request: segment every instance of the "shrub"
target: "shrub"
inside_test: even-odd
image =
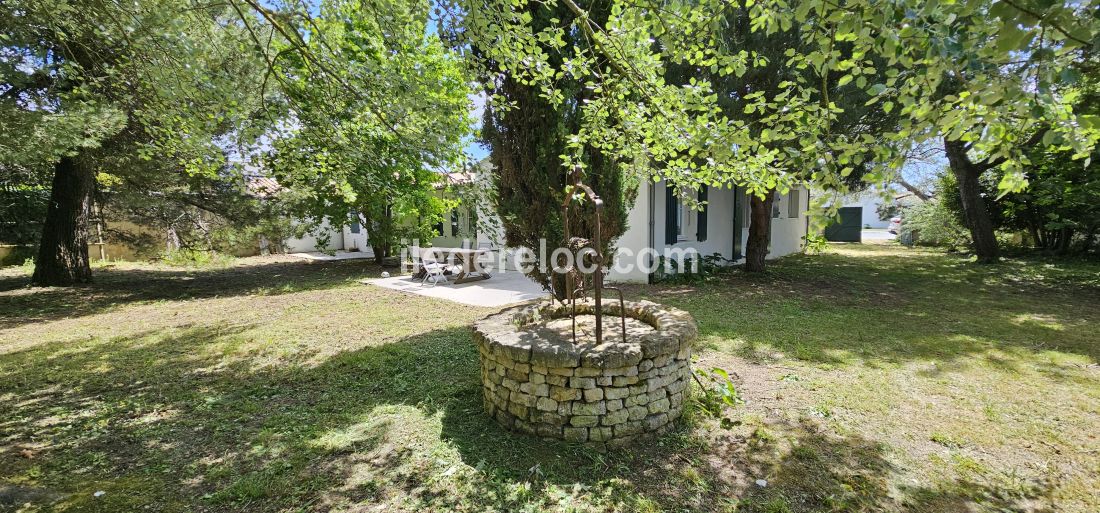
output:
[[[181,249],[163,253],[161,257],[162,262],[172,266],[185,267],[228,267],[234,262],[235,258],[230,255],[213,251],[208,251],[188,249]]]
[[[893,203],[882,203],[876,206],[876,213],[880,221],[888,221],[892,218],[897,216],[901,211],[901,207]]]
[[[729,265],[733,262],[717,253],[710,255],[702,256],[695,259],[686,259],[681,262],[661,256],[658,267],[652,274],[654,283],[690,283],[702,281],[732,269]]]
[[[823,253],[827,249],[829,244],[827,239],[821,234],[814,234],[810,233],[803,237],[804,241],[804,253],[812,255]]]
[[[918,245],[946,247],[953,250],[964,250],[970,246],[971,242],[969,232],[958,220],[954,213],[941,201],[935,199],[904,208],[903,219],[899,240],[905,243]]]
[[[41,220],[45,218],[49,196],[48,190],[41,188],[26,188],[0,183],[0,243],[15,245],[33,245],[38,243],[42,233]]]

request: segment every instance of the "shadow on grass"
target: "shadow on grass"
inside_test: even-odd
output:
[[[737,271],[721,278],[692,286],[663,286],[635,289],[634,293],[692,311],[699,323],[702,337],[741,341],[734,350],[747,360],[769,361],[771,352],[825,365],[900,363],[912,360],[949,361],[993,351],[1032,353],[1050,350],[1087,357],[1092,363],[1100,362],[1100,344],[1096,344],[1095,327],[1100,320],[1099,264],[1075,262],[1052,264],[1043,260],[1018,260],[990,266],[975,265],[958,257],[932,251],[872,246],[845,250],[844,254],[788,257],[772,263],[769,273],[754,276]]]
[[[658,508],[718,511],[737,504],[744,511],[875,511],[883,509],[926,511],[932,506],[995,500],[1006,510],[1039,493],[1031,490],[1019,496],[975,483],[956,483],[948,489],[916,488],[899,495],[887,486],[897,469],[886,461],[882,447],[864,438],[831,436],[808,425],[774,424],[755,428],[743,436],[688,423],[675,432],[628,449],[601,453],[583,447],[507,433],[482,413],[477,357],[467,327],[440,329],[387,344],[342,353],[313,366],[257,366],[231,349],[248,335],[250,324],[220,324],[118,337],[102,344],[56,343],[5,356],[0,371],[0,395],[6,407],[0,425],[0,469],[0,508],[22,503],[69,511],[190,510],[243,511],[325,510],[358,505],[412,511],[567,509],[568,502],[600,510]],[[757,477],[770,480],[767,489],[753,483]]]
[[[0,296],[4,305],[0,310],[0,329],[12,328],[31,323],[90,315],[134,303],[167,300],[181,300],[261,294],[272,295],[337,287],[379,269],[375,264],[366,260],[324,261],[302,261],[256,263],[216,269],[122,269],[96,268],[93,284],[67,288],[27,288],[29,276],[0,276]]]

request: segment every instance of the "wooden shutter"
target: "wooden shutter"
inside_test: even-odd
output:
[[[353,210],[351,213],[352,218],[352,222],[350,228],[350,232],[353,234],[358,234],[361,232],[361,228],[359,212]]]
[[[705,204],[708,197],[708,186],[704,185],[698,192],[698,201],[702,204],[702,208],[698,213],[697,231],[696,236],[697,241],[702,242],[707,239],[707,217],[709,205]]]
[[[673,189],[670,185],[666,184],[665,204],[666,208],[665,223],[666,232],[665,243],[669,245],[677,243],[678,224],[679,220],[677,205],[677,201]]]

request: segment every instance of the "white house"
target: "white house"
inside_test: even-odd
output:
[[[437,236],[430,241],[432,247],[446,247],[497,248],[501,246],[504,238],[502,225],[492,206],[485,201],[475,201],[471,204],[461,204],[449,212],[444,222],[435,225]],[[491,186],[487,159],[477,164],[476,169],[482,172],[447,173],[444,185],[437,187],[437,193],[444,197],[464,199],[462,195],[455,192],[463,188],[470,192],[464,196],[470,198],[484,197],[477,190],[485,191]]]
[[[315,231],[304,233],[301,237],[293,237],[284,241],[283,246],[288,253],[313,252],[348,251],[363,251],[368,253],[372,252],[367,240],[365,228],[359,223],[354,223],[336,228],[326,218]],[[327,241],[320,240],[327,237]]]
[[[620,262],[609,270],[609,280],[618,282],[647,283],[653,259],[650,255],[639,260],[639,254],[653,255],[646,248],[651,248],[658,255],[664,255],[666,249],[692,249],[700,256],[719,255],[734,264],[743,261],[744,245],[749,229],[749,197],[741,187],[709,188],[698,197],[706,204],[704,209],[696,210],[684,205],[663,182],[642,181],[633,207],[627,215],[627,230],[615,242]],[[447,219],[436,227],[438,235],[429,242],[435,247],[454,247],[491,248],[512,253],[508,248],[503,248],[503,229],[497,214],[488,204],[461,205],[452,211]],[[775,196],[772,212],[771,242],[768,258],[775,258],[801,251],[808,226],[806,211],[809,203],[809,190],[804,187],[794,187],[787,194]],[[329,230],[330,242],[326,248],[313,248],[308,245],[316,242],[313,237],[288,241],[287,247],[299,251],[330,250],[336,249],[370,251],[366,231],[359,225],[344,226],[339,231],[326,225],[325,229]],[[453,187],[489,187],[488,163],[486,158],[476,166],[477,172],[447,174],[446,183],[451,187],[439,187],[439,194],[453,194]]]
[[[709,188],[698,197],[706,204],[704,210],[695,210],[683,204],[663,182],[641,181],[634,205],[627,216],[627,230],[614,242],[621,260],[631,260],[612,267],[608,280],[631,283],[647,283],[651,277],[647,271],[651,266],[625,265],[638,262],[638,255],[650,247],[659,255],[672,248],[693,249],[700,256],[719,255],[732,263],[743,262],[744,244],[749,230],[749,197],[741,187]],[[430,242],[437,247],[490,247],[502,250],[503,228],[494,210],[489,205],[477,205],[475,210],[466,205],[452,212],[450,221],[439,228],[440,235]],[[808,226],[809,189],[795,186],[787,194],[775,196],[772,212],[771,243],[768,258],[774,258],[802,251]],[[489,165],[485,158],[475,168],[478,172],[448,175],[451,185],[489,187]],[[478,221],[473,230],[471,211]]]
[[[874,188],[863,191],[851,193],[840,197],[838,201],[843,208],[861,208],[861,224],[862,228],[884,229],[889,226],[891,216],[887,215],[884,220],[881,212],[890,206],[899,207],[913,204],[921,200],[910,192],[900,191],[895,188],[889,188],[884,192],[880,189]]]
[[[465,245],[475,248],[497,248],[503,239],[502,227],[494,212],[486,205],[460,205],[449,212],[444,221],[435,225],[436,236],[426,243],[421,240],[421,245],[437,247],[461,247]],[[372,254],[367,231],[362,221],[335,227],[326,219],[311,233],[284,241],[284,247],[290,252],[361,251]],[[447,173],[436,188],[436,193],[443,197],[454,197],[455,187],[488,187],[488,173]],[[322,238],[327,238],[327,243],[322,242]]]
[[[749,197],[742,187],[711,188],[700,194],[699,200],[705,200],[705,209],[696,210],[684,205],[662,181],[656,183],[642,181],[635,203],[628,215],[628,229],[616,242],[622,259],[626,253],[636,255],[646,248],[652,248],[659,254],[664,254],[666,249],[679,248],[692,248],[702,256],[717,254],[734,263],[743,262],[745,241],[748,235],[749,223]],[[768,258],[775,258],[801,251],[808,226],[807,214],[808,190],[803,187],[795,187],[786,195],[776,195],[772,211],[771,244]],[[643,283],[650,279],[644,268],[619,264],[610,271],[609,278],[615,281]]]

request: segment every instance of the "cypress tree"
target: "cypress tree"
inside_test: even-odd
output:
[[[546,98],[540,85],[521,83],[495,63],[483,58],[481,62],[486,94],[503,100],[510,108],[488,105],[485,111],[481,139],[490,149],[496,208],[501,218],[507,246],[526,247],[538,254],[541,239],[546,241],[547,257],[552,250],[565,242],[562,206],[572,170],[563,165],[561,155],[573,150],[568,146],[570,136],[576,133],[582,123],[581,105],[595,93],[579,80],[565,75],[556,83],[566,100],[555,106]],[[582,181],[593,189],[604,202],[601,229],[605,254],[614,246],[610,243],[627,230],[626,217],[637,190],[624,173],[629,163],[621,162],[588,145],[581,150],[583,166]],[[532,19],[531,26],[534,31],[542,30],[556,18],[567,24],[574,14],[559,4],[529,3],[526,8]],[[571,235],[590,239],[594,236],[595,218],[591,205],[575,204],[569,208]],[[529,276],[562,299],[565,295],[548,262],[539,261]],[[543,45],[554,66],[561,66],[575,48],[588,49],[583,33],[575,32],[568,36],[577,39],[558,49]],[[589,16],[600,25],[608,20],[609,3],[595,3],[589,6]],[[484,56],[474,47],[475,56]]]

